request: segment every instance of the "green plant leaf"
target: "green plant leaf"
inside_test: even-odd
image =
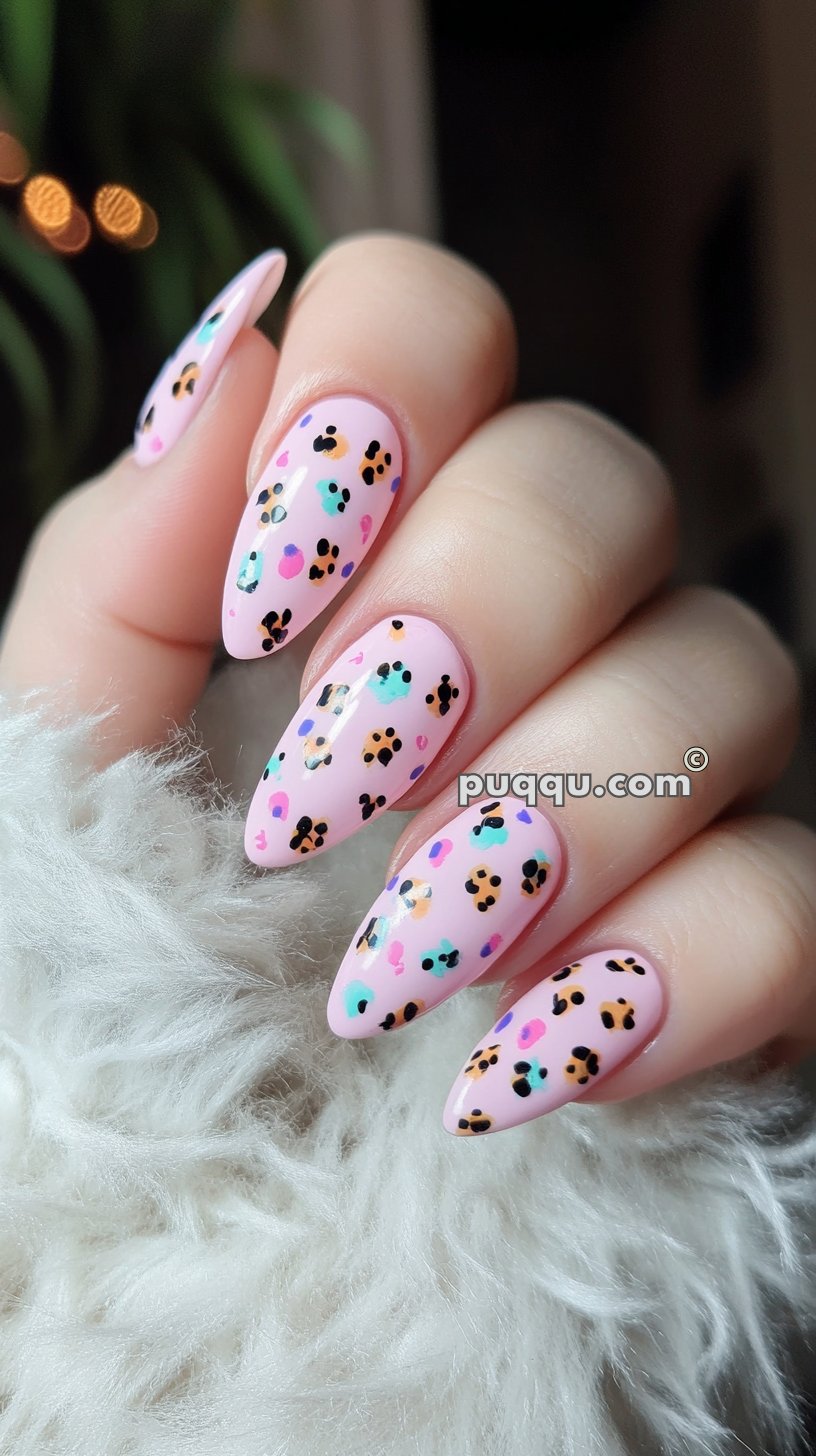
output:
[[[17,395],[23,416],[24,436],[28,444],[24,466],[31,488],[34,510],[39,517],[50,503],[50,493],[42,484],[48,480],[47,467],[53,455],[55,427],[52,395],[47,371],[30,334],[6,299],[0,294],[0,359]]]
[[[189,228],[189,220],[178,204],[178,188],[174,198],[159,191],[155,203],[159,221],[158,240],[147,253],[134,253],[132,262],[141,284],[144,314],[165,355],[173,350],[195,321],[199,311],[198,294],[195,278],[196,240]]]
[[[67,467],[86,443],[97,418],[99,342],[95,321],[82,292],[61,259],[40,251],[27,242],[7,213],[0,208],[0,263],[27,289],[60,332],[64,348],[65,391],[66,405],[62,435],[65,460]]]
[[[224,140],[229,145],[231,166],[242,174],[246,182],[261,200],[265,202],[289,229],[294,240],[307,260],[311,260],[322,250],[326,240],[307,192],[288,156],[275,129],[264,110],[243,82],[237,80],[214,95],[213,102]]]
[[[34,154],[38,154],[50,96],[53,53],[55,10],[54,0],[2,0],[0,7],[0,52],[5,80],[14,102],[15,120],[28,147]]]
[[[206,240],[207,252],[217,257],[219,271],[228,277],[246,263],[246,248],[226,201],[215,180],[189,151],[180,146],[172,149],[171,155],[175,164],[175,173],[185,193],[191,217],[202,240]]]
[[[361,172],[369,170],[373,163],[372,147],[365,129],[353,114],[330,98],[312,90],[299,90],[283,82],[263,77],[249,77],[248,85],[252,92],[268,111],[277,118],[294,123],[311,132],[336,156],[352,170]]]

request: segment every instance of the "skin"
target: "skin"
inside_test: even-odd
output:
[[[45,520],[28,552],[0,651],[0,683],[7,692],[45,689],[59,712],[113,709],[97,739],[100,762],[161,739],[192,710],[205,682],[217,633],[224,570],[241,507],[279,439],[304,406],[322,395],[349,392],[368,396],[394,417],[405,445],[405,486],[355,589],[342,595],[305,669],[303,692],[354,639],[391,612],[429,615],[454,639],[471,669],[473,696],[457,733],[400,807],[418,811],[396,847],[388,875],[456,812],[455,775],[462,771],[589,772],[597,782],[616,772],[681,772],[684,749],[702,743],[711,755],[689,798],[571,799],[553,815],[566,852],[566,878],[549,912],[501,958],[500,1011],[557,967],[610,944],[639,946],[667,980],[668,1013],[655,1043],[589,1095],[596,1101],[624,1098],[763,1046],[774,1059],[800,1056],[816,1044],[816,836],[795,821],[736,812],[782,773],[798,729],[798,683],[791,657],[761,618],[725,592],[666,586],[676,547],[671,485],[653,454],[610,421],[569,402],[509,405],[515,370],[515,333],[505,303],[490,281],[451,254],[414,240],[371,234],[328,249],[300,285],[279,353],[254,329],[242,332],[201,411],[169,456],[144,472],[125,454],[105,475],[74,492]]]

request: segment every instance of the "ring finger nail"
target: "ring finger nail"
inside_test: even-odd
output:
[[[245,659],[264,656],[291,640],[329,604],[363,560],[380,530],[401,481],[402,452],[395,426],[384,412],[365,399],[344,396],[322,400],[302,412],[276,448],[250,497],[238,528],[225,584],[222,623],[224,644],[232,656]]]
[[[162,458],[179,439],[199,409],[218,374],[231,345],[241,329],[254,324],[268,306],[280,286],[286,268],[286,256],[279,250],[272,250],[262,255],[235,277],[209,306],[163,367],[145,401],[136,426],[134,443],[135,459],[140,465],[149,465]]]
[[[247,819],[245,842],[248,858],[263,867],[283,866],[342,841],[405,794],[440,750],[463,715],[470,694],[466,666],[453,643],[435,623],[413,615],[381,621],[348,648],[309,693],[280,740],[257,787]]]
[[[342,963],[328,1000],[328,1020],[336,1034],[350,1038],[366,1037],[399,1026],[430,1010],[481,975],[555,895],[561,870],[561,847],[550,821],[537,810],[512,797],[472,805],[424,844],[391,880],[361,924]]]
[[[468,1135],[499,1131],[530,1120],[574,1100],[621,1065],[653,1038],[662,1018],[664,999],[662,980],[650,962],[631,950],[617,949],[593,953],[549,976],[519,999],[486,1034],[466,1062],[452,1088],[443,1115],[444,1128],[457,1135]]]

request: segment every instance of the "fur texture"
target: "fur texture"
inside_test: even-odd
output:
[[[340,953],[374,890],[396,826],[391,815],[339,855],[282,874],[254,875],[242,863],[240,815],[214,793],[201,759],[134,756],[99,774],[86,768],[82,728],[51,729],[31,714],[7,710],[0,723],[0,1396],[0,1450],[19,1456],[455,1456],[631,1456],[635,1453],[715,1453],[788,1449],[797,1439],[797,1407],[784,1366],[813,1313],[814,1276],[809,1240],[816,1198],[815,1134],[792,1082],[733,1068],[630,1106],[578,1107],[484,1142],[451,1140],[438,1121],[450,1077],[491,1014],[492,991],[466,992],[414,1029],[367,1044],[336,1041],[325,1024],[325,996]],[[272,679],[255,666],[226,670],[199,722],[225,763],[236,757],[234,722],[251,720]],[[262,742],[238,755],[242,789],[252,783],[277,729],[265,705]],[[287,718],[295,688],[291,675],[276,717]]]

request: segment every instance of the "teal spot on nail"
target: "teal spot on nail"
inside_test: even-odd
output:
[[[374,1000],[374,994],[373,990],[357,979],[347,984],[343,990],[343,998],[346,1014],[350,1020],[363,1014],[367,1008]]]
[[[422,953],[421,964],[422,969],[440,979],[457,967],[460,959],[460,953],[447,938],[442,938],[438,946]]]
[[[263,555],[254,550],[244,554],[241,560],[236,584],[239,589],[249,594],[255,591],[261,579],[263,568]]]
[[[209,343],[220,328],[224,319],[224,311],[220,310],[209,317],[201,327],[196,336],[196,341],[203,344]]]

